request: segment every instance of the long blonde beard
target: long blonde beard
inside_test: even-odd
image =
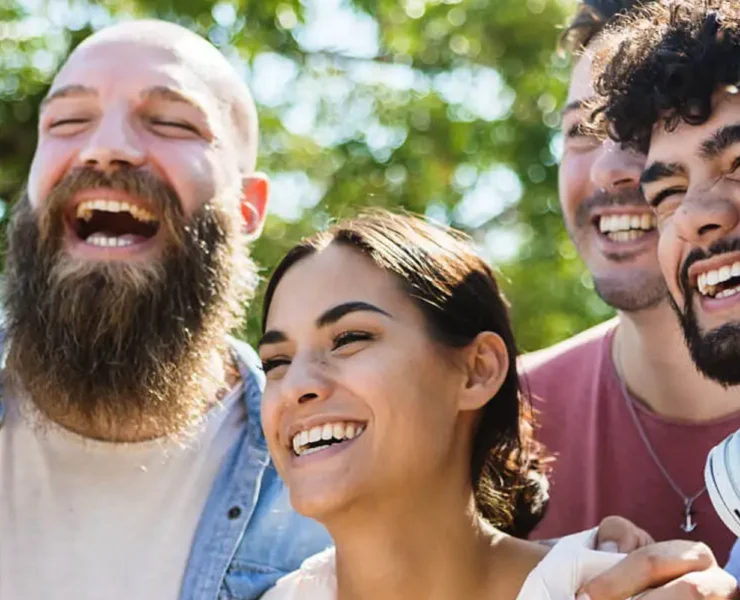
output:
[[[17,206],[10,229],[6,297],[9,345],[7,372],[11,386],[30,395],[36,405],[51,419],[86,436],[115,441],[130,441],[162,436],[183,435],[203,416],[223,381],[213,372],[214,356],[225,357],[227,333],[239,324],[243,304],[256,282],[256,270],[241,242],[235,217],[209,205],[188,220],[174,218],[184,244],[169,244],[160,260],[147,266],[119,263],[85,264],[66,255],[55,237],[42,237],[39,221],[25,198]]]

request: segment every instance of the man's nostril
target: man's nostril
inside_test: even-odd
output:
[[[299,399],[299,403],[304,403],[317,398],[317,394],[313,393],[307,393],[302,395]]]

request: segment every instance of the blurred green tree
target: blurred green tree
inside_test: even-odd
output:
[[[559,149],[559,111],[566,89],[569,62],[555,51],[559,27],[573,7],[569,0],[235,0],[123,0],[96,2],[73,0],[6,0],[0,11],[0,199],[8,202],[19,196],[35,144],[37,107],[55,71],[71,49],[92,31],[123,18],[151,16],[178,22],[209,38],[230,57],[252,87],[261,115],[260,168],[273,178],[273,211],[253,252],[266,272],[297,239],[332,220],[369,205],[401,207],[467,230],[501,272],[522,350],[533,350],[567,337],[608,316],[611,311],[593,295],[591,282],[563,229],[557,197],[556,166]],[[253,339],[259,329],[260,299],[251,308],[244,334]]]

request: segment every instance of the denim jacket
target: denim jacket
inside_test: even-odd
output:
[[[181,588],[180,600],[256,600],[282,576],[299,568],[303,560],[331,545],[329,534],[316,522],[298,515],[291,509],[287,492],[270,459],[261,425],[260,408],[264,379],[256,352],[246,344],[232,339],[230,344],[236,356],[242,378],[245,383],[243,400],[247,410],[247,419],[241,437],[226,457],[209,496],[197,527]],[[0,427],[5,414],[5,407],[0,394]],[[3,346],[3,331],[0,329],[0,354]]]
[[[287,491],[279,477],[269,456],[260,420],[260,405],[264,381],[258,358],[252,348],[242,342],[231,340],[245,386],[244,397],[248,418],[241,438],[226,458],[209,497],[197,528],[181,590],[180,600],[252,600],[257,598],[280,577],[299,568],[304,559],[330,546],[331,540],[326,530],[314,521],[298,515],[291,509]]]

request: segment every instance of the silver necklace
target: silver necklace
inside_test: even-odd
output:
[[[682,500],[684,505],[683,516],[683,521],[679,528],[686,533],[692,532],[698,526],[697,522],[693,520],[693,504],[706,490],[706,486],[702,487],[698,492],[690,496],[685,494],[673,479],[657,455],[639,419],[636,411],[628,392],[624,378],[621,372],[621,359],[619,355],[620,347],[619,340],[616,347],[615,357],[617,364],[617,374],[623,398],[633,421],[635,427],[644,445],[651,457],[654,463],[658,468],[665,479],[676,493]]]

